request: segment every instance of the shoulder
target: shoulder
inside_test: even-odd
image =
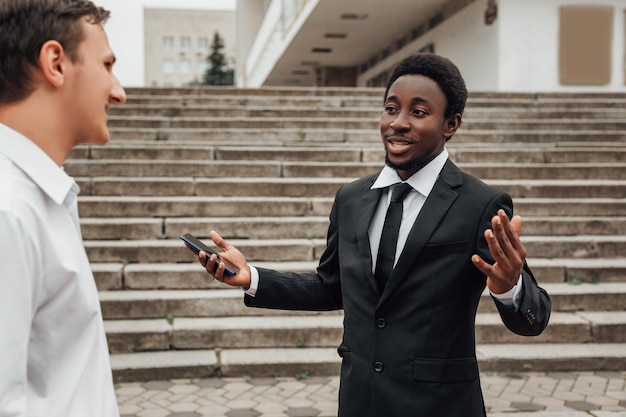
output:
[[[0,217],[11,220],[18,221],[26,226],[35,222],[37,222],[38,214],[46,205],[46,198],[37,185],[20,169],[10,160],[0,154]]]
[[[337,196],[349,194],[354,193],[361,193],[367,190],[370,190],[375,181],[379,174],[380,173],[375,173],[351,182],[342,186],[337,192]]]
[[[496,187],[490,185],[477,177],[462,170],[455,165],[452,161],[448,160],[441,174],[441,178],[452,187],[458,187],[459,192],[468,192],[475,193],[482,196],[507,195],[506,192]]]

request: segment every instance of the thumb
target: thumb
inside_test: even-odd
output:
[[[209,232],[209,236],[214,243],[214,244],[220,248],[224,251],[230,248],[231,246],[228,242],[221,237],[217,232],[213,231]]]
[[[522,221],[523,223],[521,216],[517,215],[515,215],[511,220],[511,226],[518,236],[521,235]]]

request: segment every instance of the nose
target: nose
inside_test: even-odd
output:
[[[410,127],[407,115],[402,112],[398,112],[395,118],[390,122],[390,126],[393,130],[398,131],[406,130],[410,128]]]
[[[112,75],[113,79],[112,87],[110,97],[110,101],[115,104],[122,104],[126,102],[126,94],[124,89],[119,81],[115,75]]]

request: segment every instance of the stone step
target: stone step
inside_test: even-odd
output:
[[[340,359],[335,348],[269,348],[262,349],[189,350],[185,351],[143,352],[110,355],[115,382],[120,382],[175,379],[184,378],[203,378],[215,376],[228,377],[283,377],[339,375]],[[621,343],[583,344],[562,343],[543,344],[515,343],[511,344],[478,345],[476,351],[480,370],[486,372],[549,372],[619,370],[626,368],[626,344]]]
[[[163,262],[170,263],[191,261],[190,255],[178,239],[159,239],[155,240],[129,240],[121,241],[109,240],[85,241],[84,245],[90,261],[99,263],[120,262],[137,263],[141,262],[154,263]],[[530,257],[543,258],[621,258],[626,251],[626,236],[609,235],[605,236],[530,236],[526,235],[521,238]],[[326,245],[325,239],[302,239],[229,239],[230,243],[239,248],[246,256],[249,261],[315,261],[321,256]]]
[[[355,129],[341,128],[308,128],[301,126],[294,128],[259,128],[255,127],[245,128],[225,128],[221,126],[210,128],[174,128],[170,127],[146,128],[109,127],[113,141],[122,141],[193,142],[203,142],[212,141],[221,144],[253,139],[256,144],[275,143],[279,141],[291,143],[315,142],[320,143],[358,143],[369,142],[379,144],[381,140],[378,129],[360,127]],[[576,130],[569,128],[558,130],[551,129],[541,130],[513,130],[509,129],[497,130],[492,129],[480,130],[467,130],[463,127],[455,135],[453,141],[457,143],[530,143],[534,144],[568,142],[590,144],[590,143],[611,141],[617,143],[626,143],[626,130],[609,130],[600,128],[592,130]]]
[[[168,238],[175,239],[185,233],[191,233],[197,236],[207,237],[210,230],[216,229],[225,237],[239,239],[285,239],[308,238],[325,239],[329,224],[328,216],[316,216],[312,217],[204,217],[126,218],[81,218],[82,237],[87,240],[148,240]],[[523,216],[523,235],[550,236],[599,235],[626,235],[626,217],[622,216],[599,217],[585,216],[554,217],[546,216]]]
[[[105,291],[99,292],[103,318],[120,320],[159,318],[163,319],[169,316],[176,318],[189,317],[275,316],[293,315],[295,312],[290,311],[250,308],[245,307],[243,303],[243,292],[239,289],[233,289],[224,285],[219,289],[171,290],[139,290]],[[580,311],[593,312],[623,311],[626,304],[626,280],[621,282],[579,283],[539,283],[547,291],[551,299],[553,312],[576,312]],[[479,313],[495,313],[497,308],[486,290],[479,306]],[[298,312],[304,316],[320,313]],[[337,314],[337,312],[329,312],[328,314]]]
[[[144,94],[144,90],[131,94],[127,88],[127,102],[122,108],[133,105],[172,106],[280,106],[298,108],[302,106],[329,107],[351,107],[382,108],[383,90],[377,90],[367,95],[361,95],[357,98],[354,94],[338,95],[307,95],[303,96],[291,95],[281,95],[241,94],[230,96],[226,95],[196,94],[173,95],[169,94]],[[481,97],[471,91],[466,104],[466,111],[477,109],[524,109],[531,112],[541,109],[582,109],[601,112],[605,109],[614,109],[621,110],[626,107],[626,98],[622,97],[598,96],[594,97],[584,96],[584,100],[574,100],[570,97],[512,97],[503,96]]]
[[[198,177],[211,178],[272,177],[295,178],[317,177],[328,178],[358,178],[379,172],[384,162],[338,162],[282,161],[278,160],[262,161],[187,160],[182,162],[166,160],[102,160],[76,159],[66,161],[64,166],[68,174],[77,177],[107,177],[114,173],[116,176],[139,177],[143,176],[156,177]],[[491,163],[459,162],[458,166],[467,172],[484,180],[495,179],[553,179],[568,180],[591,179],[626,180],[626,162],[590,163]]]
[[[220,117],[199,116],[193,117],[134,116],[110,115],[108,119],[108,126],[112,128],[122,127],[131,128],[200,128],[208,129],[217,128],[255,128],[259,129],[286,128],[302,129],[307,128],[362,129],[378,129],[380,117],[375,115],[367,117],[346,117],[339,119],[324,117],[251,117],[246,116]],[[488,119],[469,119],[463,121],[463,130],[498,130],[553,131],[570,129],[575,130],[626,130],[626,121],[620,118],[606,119],[586,119],[574,118],[544,119],[540,118],[514,119],[498,118],[494,120]]]
[[[384,87],[312,87],[290,86],[269,86],[258,88],[248,88],[213,86],[201,86],[197,87],[179,87],[175,88],[151,87],[129,87],[127,91],[129,95],[141,94],[152,95],[205,95],[212,96],[229,95],[270,96],[276,95],[283,96],[333,96],[338,95],[363,97],[364,96],[376,96],[384,93]],[[587,100],[602,99],[626,99],[626,94],[621,92],[538,92],[528,92],[472,91],[468,93],[469,99],[487,99],[494,100],[498,99],[517,100],[541,100],[558,99],[571,101],[573,99]]]
[[[336,101],[329,103],[317,103],[313,104],[297,103],[278,104],[273,101],[263,103],[249,103],[241,104],[217,102],[213,104],[206,104],[202,105],[189,103],[165,104],[144,103],[140,104],[127,103],[123,106],[112,106],[107,113],[110,116],[143,117],[205,117],[238,118],[244,117],[257,118],[267,117],[272,118],[323,118],[327,119],[338,118],[380,118],[383,108],[381,101],[373,102],[367,107],[362,105],[355,107],[343,106]],[[464,122],[479,119],[489,120],[544,119],[557,120],[561,119],[612,120],[626,117],[626,111],[622,108],[577,108],[543,107],[532,109],[526,107],[492,108],[476,108],[468,107],[463,114]]]
[[[340,186],[350,183],[353,178],[205,178],[183,177],[75,177],[81,189],[81,196],[211,196],[234,197],[333,197]],[[621,180],[552,180],[486,180],[487,183],[508,192],[513,198],[626,198],[626,183]]]
[[[208,289],[223,290],[227,288],[222,284],[213,280],[197,262],[193,261],[187,263],[135,263],[131,264],[115,263],[92,263],[92,267],[97,286],[100,291],[116,290],[204,290]],[[582,283],[626,283],[626,258],[603,259],[575,258],[558,259],[530,258],[528,261],[538,282],[543,283],[568,283],[575,285]],[[267,268],[285,272],[289,271],[306,273],[313,272],[317,266],[317,260],[312,261],[254,262],[255,266]]]
[[[183,97],[198,96],[217,97],[230,96],[267,97],[277,96],[294,97],[330,97],[337,96],[350,98],[355,96],[359,99],[365,99],[372,96],[381,100],[384,92],[384,87],[310,87],[288,86],[274,86],[255,88],[201,86],[199,87],[181,87],[173,88],[151,87],[127,87],[126,91],[129,97],[140,95],[153,96],[178,96]],[[591,103],[626,100],[626,95],[621,92],[529,92],[469,91],[468,96],[468,101],[480,100],[494,103],[529,102],[533,103],[552,102],[561,102],[568,103],[572,102]]]
[[[340,344],[343,333],[343,315],[325,315],[287,316],[251,316],[195,318],[167,318],[136,320],[108,320],[104,322],[110,353],[199,349],[222,349],[336,347]],[[476,344],[518,343],[626,343],[626,311],[614,312],[553,313],[550,318],[550,324],[539,337],[522,337],[506,330],[498,313],[479,313],[476,317]]]
[[[252,161],[265,160],[292,161],[381,162],[385,156],[381,143],[347,144],[280,144],[260,146],[247,142],[226,145],[213,143],[203,144],[174,144],[147,142],[141,143],[121,143],[117,142],[104,146],[85,145],[74,148],[68,159],[119,160],[165,160],[182,162],[188,160],[243,160]],[[548,144],[531,146],[512,144],[495,149],[482,146],[470,146],[453,142],[448,148],[452,160],[457,163],[471,162],[478,163],[498,162],[529,163],[575,163],[606,162],[617,163],[626,161],[626,146],[613,145],[604,147],[592,146],[565,147]]]
[[[85,218],[130,217],[281,217],[306,216],[328,216],[331,210],[333,199],[329,197],[216,197],[192,196],[147,196],[143,197],[109,196],[80,196],[78,202],[80,215]],[[626,211],[626,198],[516,198],[514,202],[516,214],[524,216],[601,216],[622,216]]]
[[[381,100],[385,89],[380,88],[360,87],[288,87],[278,86],[255,88],[225,87],[203,86],[199,87],[178,87],[174,88],[170,87],[165,88],[161,87],[130,87],[125,89],[129,96],[139,95],[174,96],[186,97],[191,96],[206,96],[210,97],[229,96],[254,96],[269,97],[273,96],[302,97],[331,97],[336,96],[355,97],[377,97]],[[508,97],[532,98],[534,95],[523,95],[517,94],[511,96],[504,92],[501,97]],[[477,97],[486,97],[484,94],[478,93]]]

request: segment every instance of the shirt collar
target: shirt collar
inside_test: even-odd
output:
[[[405,181],[421,194],[426,197],[429,195],[441,171],[447,160],[449,155],[448,151],[444,148],[442,152],[426,165]],[[402,181],[395,169],[385,166],[371,188],[372,189],[386,188]]]
[[[70,192],[79,193],[79,188],[72,177],[66,174],[64,170],[60,167],[40,148],[36,144],[20,133],[1,123],[0,124],[0,154],[4,155],[10,160],[27,175],[28,175],[35,184],[54,201],[59,205],[63,204]]]

